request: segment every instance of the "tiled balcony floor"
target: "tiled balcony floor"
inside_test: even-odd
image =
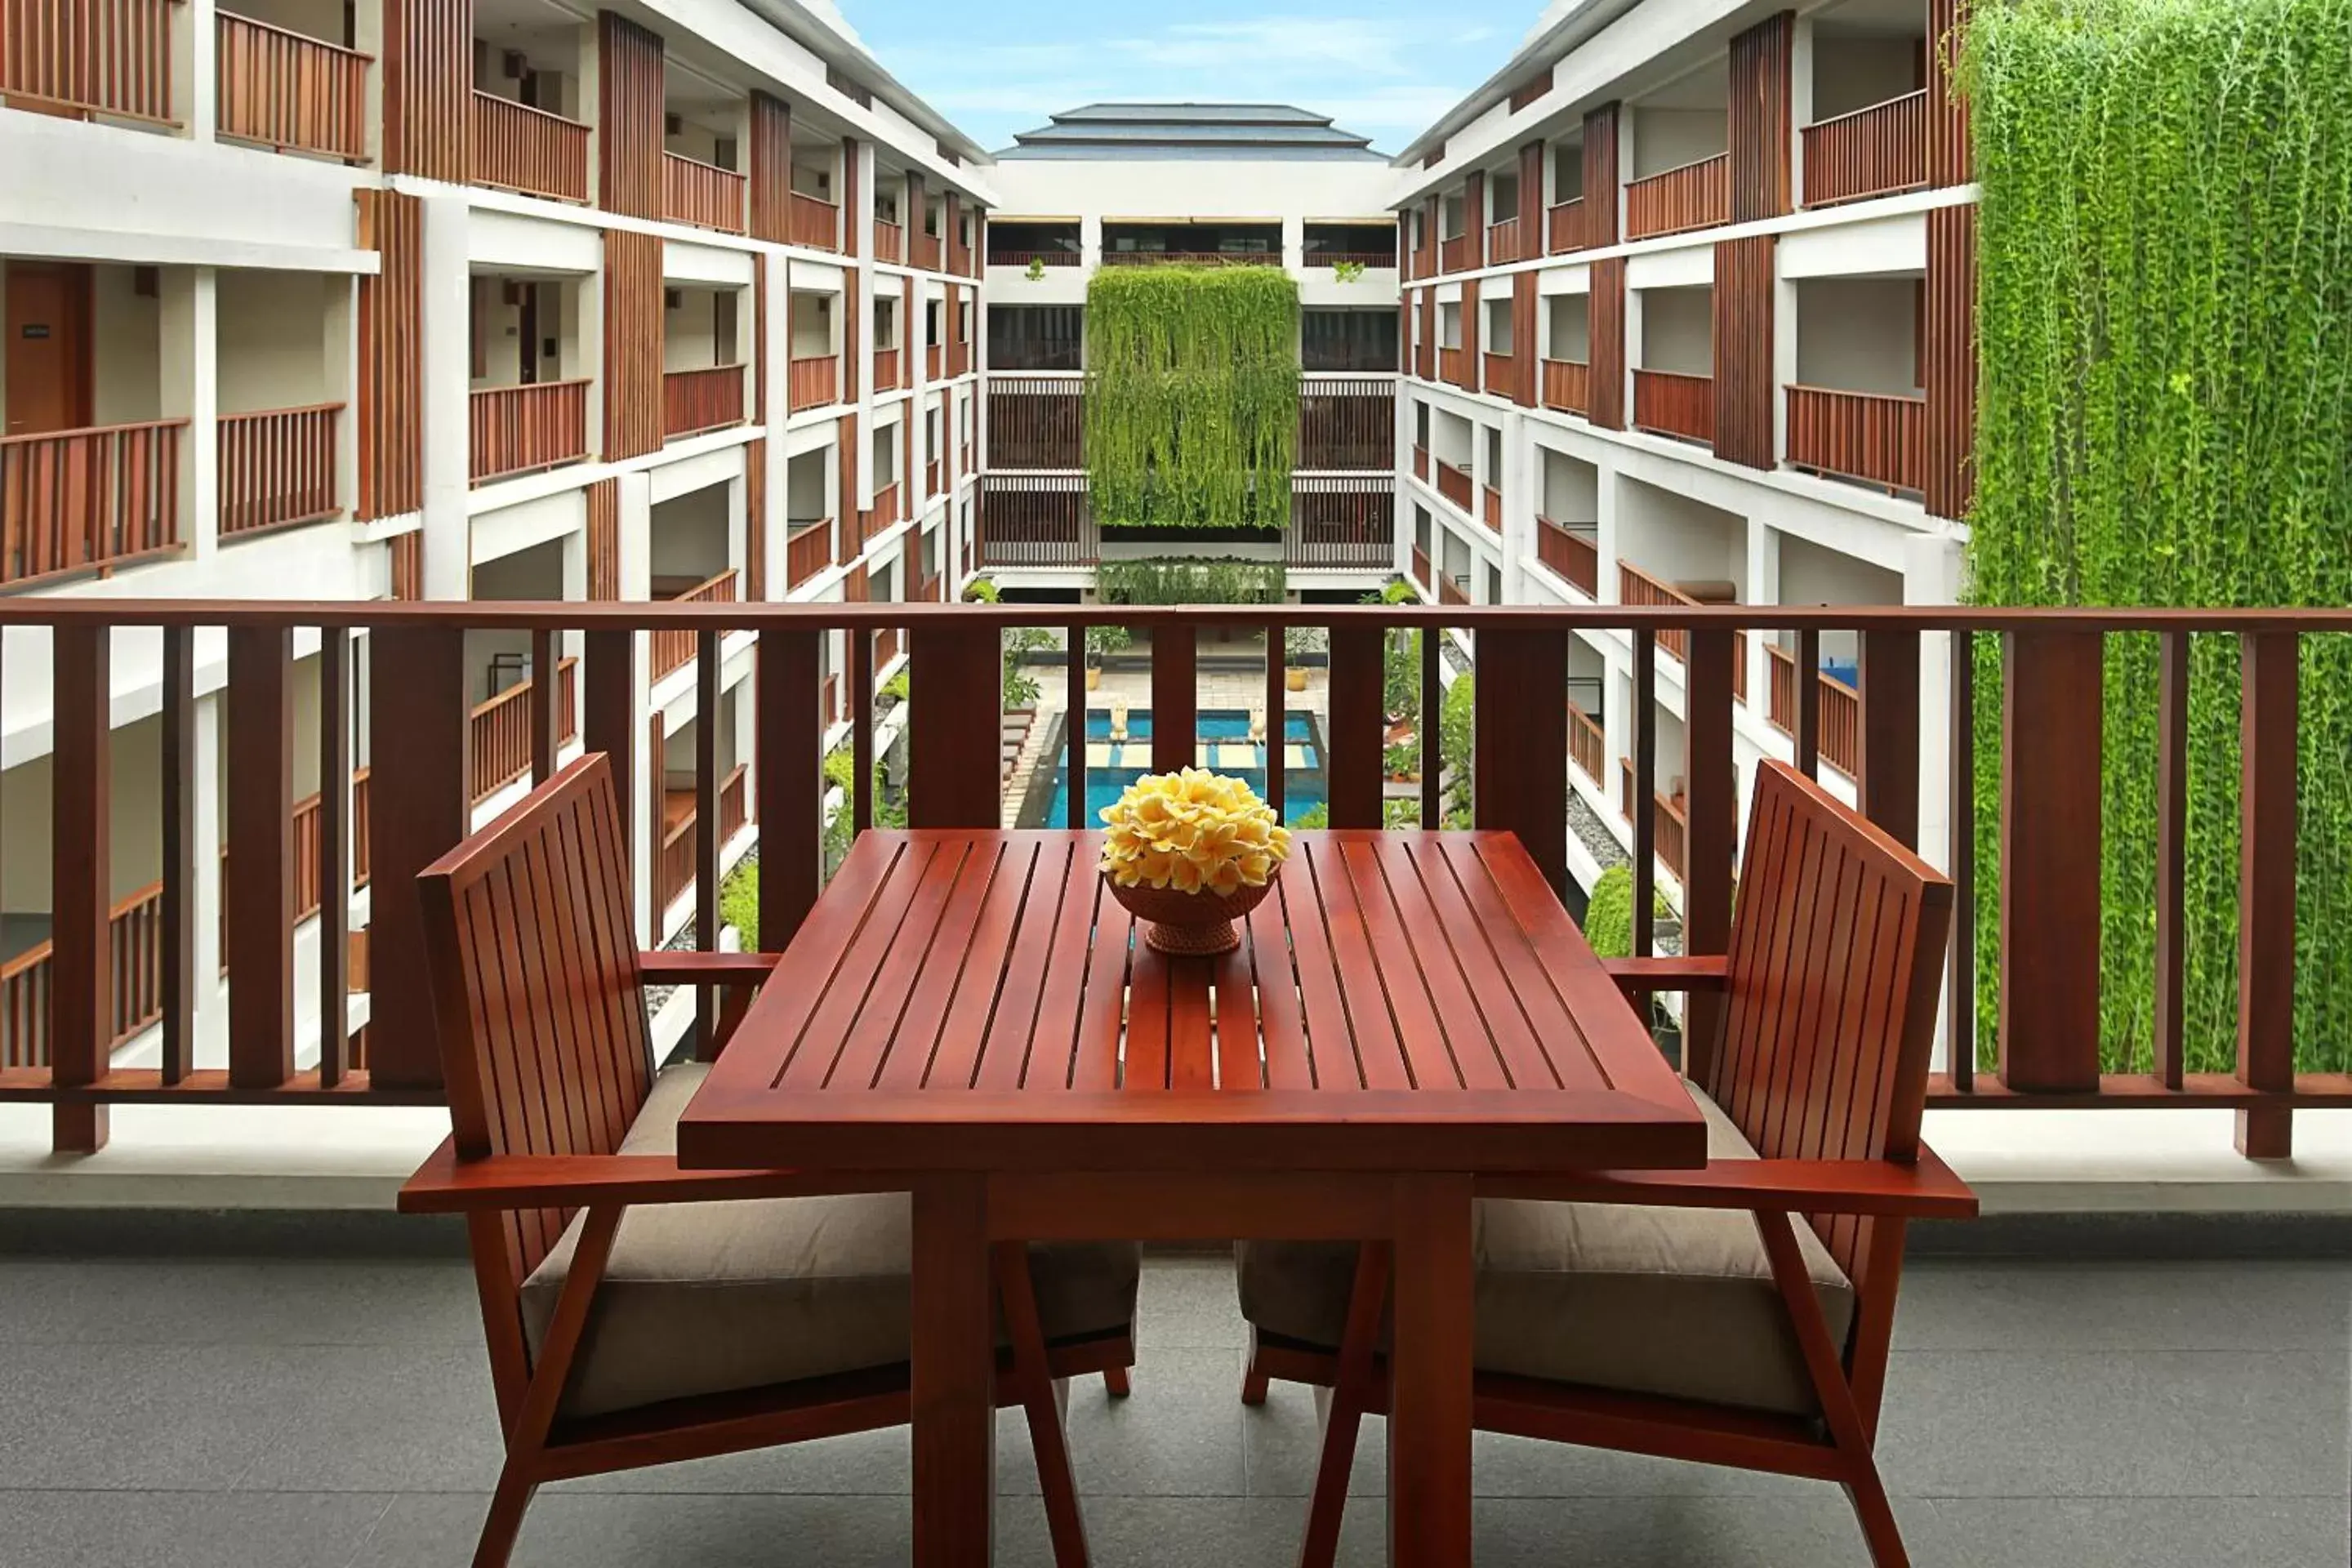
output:
[[[467,1563],[499,1458],[470,1278],[457,1263],[1,1260],[0,1275],[0,1560],[15,1567],[407,1568]],[[2352,1356],[2352,1264],[2085,1265],[1934,1262],[1915,1264],[1903,1300],[1880,1454],[1916,1561],[1926,1568],[2304,1567],[2347,1561],[2347,1367]],[[1134,1397],[1113,1406],[1092,1380],[1072,1393],[1073,1439],[1097,1563],[1106,1568],[1273,1568],[1291,1562],[1314,1453],[1315,1409],[1306,1390],[1279,1386],[1263,1410],[1237,1403],[1243,1334],[1222,1259],[1155,1258],[1147,1271]],[[908,1444],[902,1430],[548,1489],[532,1510],[516,1561],[569,1568],[904,1563],[908,1544]],[[1865,1563],[1843,1499],[1832,1488],[1481,1436],[1476,1468],[1481,1568],[1838,1568]],[[1024,1432],[1010,1412],[1003,1424],[1000,1562],[1049,1563]],[[1351,1507],[1343,1562],[1382,1561],[1379,1505]],[[1378,1490],[1383,1452],[1375,1421],[1357,1471],[1360,1490]]]

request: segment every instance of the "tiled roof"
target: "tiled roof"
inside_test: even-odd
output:
[[[1055,113],[1048,125],[1017,134],[1015,146],[994,154],[998,159],[1194,159],[1370,160],[1379,158],[1367,139],[1335,126],[1329,118],[1288,105],[1227,103],[1100,103]]]

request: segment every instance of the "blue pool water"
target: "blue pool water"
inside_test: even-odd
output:
[[[1286,742],[1306,747],[1307,765],[1286,770],[1284,817],[1291,821],[1327,800],[1322,760],[1309,717],[1300,710],[1286,715]],[[1098,825],[1100,810],[1115,803],[1129,785],[1150,771],[1148,767],[1088,768],[1085,779],[1087,826]],[[1239,710],[1211,710],[1197,714],[1198,737],[1222,744],[1246,744],[1250,715]],[[1061,826],[1067,821],[1069,783],[1066,766],[1056,766],[1048,804],[1037,826]],[[1263,748],[1253,748],[1258,765],[1216,770],[1241,778],[1263,797],[1267,787]],[[1128,714],[1127,741],[1149,742],[1153,734],[1150,710],[1132,710]],[[1087,710],[1087,740],[1093,742],[1108,742],[1110,735],[1110,715],[1107,710]]]

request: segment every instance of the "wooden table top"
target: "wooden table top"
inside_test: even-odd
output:
[[[1489,1171],[1702,1165],[1704,1125],[1680,1082],[1515,837],[1498,832],[1304,831],[1235,952],[1214,959],[1169,958],[1144,945],[1097,872],[1100,834],[1063,830],[914,830],[862,834],[679,1122],[681,1163],[868,1171]]]

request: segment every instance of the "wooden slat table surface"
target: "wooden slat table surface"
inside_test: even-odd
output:
[[[986,1563],[993,1478],[987,1248],[993,1241],[1087,1237],[1323,1237],[1391,1240],[1397,1282],[1391,1437],[1392,1563],[1453,1568],[1469,1558],[1471,1188],[1477,1173],[1703,1165],[1705,1127],[1690,1099],[1516,837],[1504,832],[1304,831],[1235,952],[1216,959],[1170,959],[1147,947],[1099,878],[1099,834],[1057,830],[919,829],[860,835],[678,1124],[682,1165],[839,1172],[846,1187],[899,1175],[913,1194],[916,1561],[924,1566]]]

